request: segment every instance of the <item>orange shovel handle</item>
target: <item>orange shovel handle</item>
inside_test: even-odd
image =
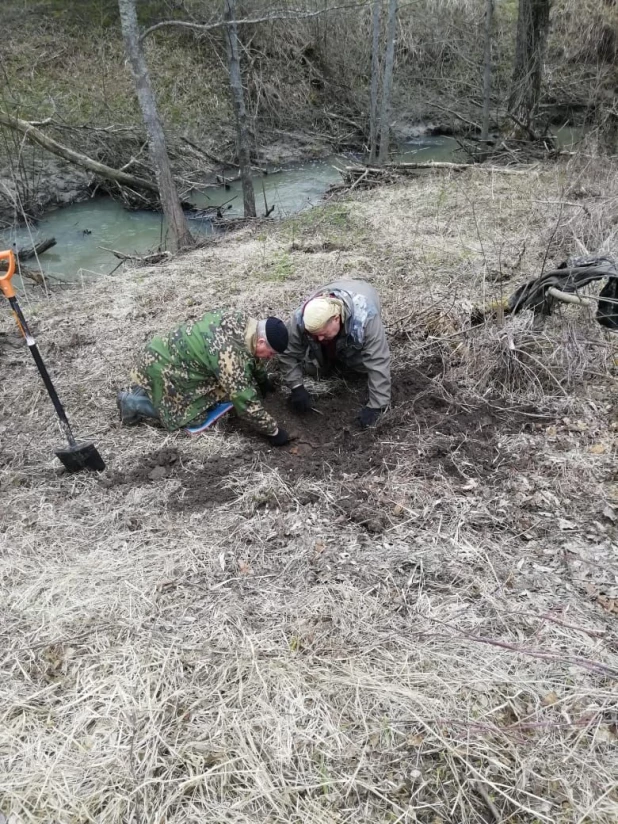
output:
[[[11,278],[13,277],[15,270],[15,256],[12,250],[8,250],[6,251],[0,251],[0,260],[8,260],[8,270],[0,275],[0,289],[6,298],[10,298],[15,297],[16,293],[11,283]]]

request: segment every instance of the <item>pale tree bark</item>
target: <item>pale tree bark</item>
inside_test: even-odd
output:
[[[529,133],[533,134],[532,126],[540,98],[543,64],[549,24],[549,17],[552,0],[519,0],[519,5],[515,59],[508,110],[518,124]]]
[[[224,16],[228,23],[225,36],[226,43],[230,84],[236,121],[237,141],[237,151],[243,194],[244,217],[256,217],[255,198],[251,172],[248,123],[240,68],[238,30],[237,29],[236,0],[224,0]]]
[[[489,127],[491,100],[491,60],[492,28],[494,9],[494,0],[486,0],[485,28],[484,33],[484,61],[483,84],[483,104],[481,138],[483,141],[487,141],[489,132]]]
[[[379,162],[384,164],[388,159],[390,130],[391,96],[395,46],[398,0],[389,0],[388,14],[386,30],[386,45],[380,119],[380,133]]]
[[[167,219],[170,235],[170,245],[174,251],[192,246],[194,242],[189,230],[187,221],[182,209],[169,162],[164,134],[158,114],[154,95],[147,66],[140,41],[136,11],[135,0],[118,0],[121,24],[127,57],[131,68],[148,139],[149,153],[155,171],[163,213]]]
[[[380,47],[381,14],[382,0],[374,0],[372,16],[372,41],[371,64],[370,110],[370,131],[369,135],[370,161],[372,163],[376,162],[377,153],[378,119],[378,98],[380,71],[379,51]]]

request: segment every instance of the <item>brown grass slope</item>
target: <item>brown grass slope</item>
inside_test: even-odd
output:
[[[457,177],[428,176],[326,205],[285,223],[227,238],[158,268],[129,271],[47,297],[30,289],[22,300],[79,437],[92,437],[109,464],[103,475],[62,475],[52,454],[61,437],[43,388],[5,308],[0,319],[0,486],[3,504],[1,540],[0,811],[13,822],[316,822],[615,822],[618,816],[616,603],[618,574],[615,465],[616,395],[613,342],[584,310],[568,308],[539,330],[524,316],[468,330],[468,305],[509,292],[522,280],[577,248],[614,250],[612,214],[617,202],[613,168],[557,166],[514,177],[473,171]],[[394,351],[394,406],[374,433],[360,433],[353,422],[362,389],[333,382],[317,386],[323,417],[305,424],[283,413],[300,438],[289,450],[272,450],[231,421],[197,440],[144,427],[126,431],[117,422],[114,391],[126,381],[133,352],[153,333],[223,302],[286,314],[313,285],[340,275],[366,277],[380,288]]]

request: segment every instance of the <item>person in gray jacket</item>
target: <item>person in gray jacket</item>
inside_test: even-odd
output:
[[[380,314],[380,301],[376,290],[368,283],[358,280],[342,280],[320,287],[294,313],[288,327],[289,342],[286,351],[279,357],[284,382],[291,390],[291,405],[297,413],[307,413],[312,407],[311,397],[303,384],[303,371],[316,376],[327,375],[335,365],[343,371],[350,370],[368,374],[368,404],[361,409],[358,416],[361,426],[367,427],[376,423],[380,415],[391,402],[390,352]]]

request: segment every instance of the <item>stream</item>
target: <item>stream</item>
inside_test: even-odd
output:
[[[110,273],[120,264],[111,249],[127,254],[145,255],[165,245],[166,225],[161,213],[149,211],[127,211],[118,203],[107,197],[96,198],[51,211],[30,227],[19,227],[0,234],[0,247],[27,248],[46,238],[55,237],[57,245],[42,255],[40,261],[43,271],[56,281],[79,282]],[[270,217],[283,218],[307,209],[318,203],[330,185],[340,180],[339,169],[357,160],[354,156],[334,155],[324,159],[298,163],[265,175],[258,173],[253,178],[258,214],[264,214],[266,205],[275,207]],[[438,136],[425,136],[411,139],[402,144],[393,159],[398,162],[413,161],[420,162],[458,160],[459,145],[454,137]],[[198,208],[210,206],[225,206],[225,217],[242,217],[242,194],[240,181],[234,181],[228,188],[221,186],[194,194],[190,201]],[[214,230],[209,219],[190,219],[189,225],[194,237],[210,235]],[[564,129],[559,134],[561,144],[573,143],[575,130]],[[35,268],[35,260],[29,264]]]

